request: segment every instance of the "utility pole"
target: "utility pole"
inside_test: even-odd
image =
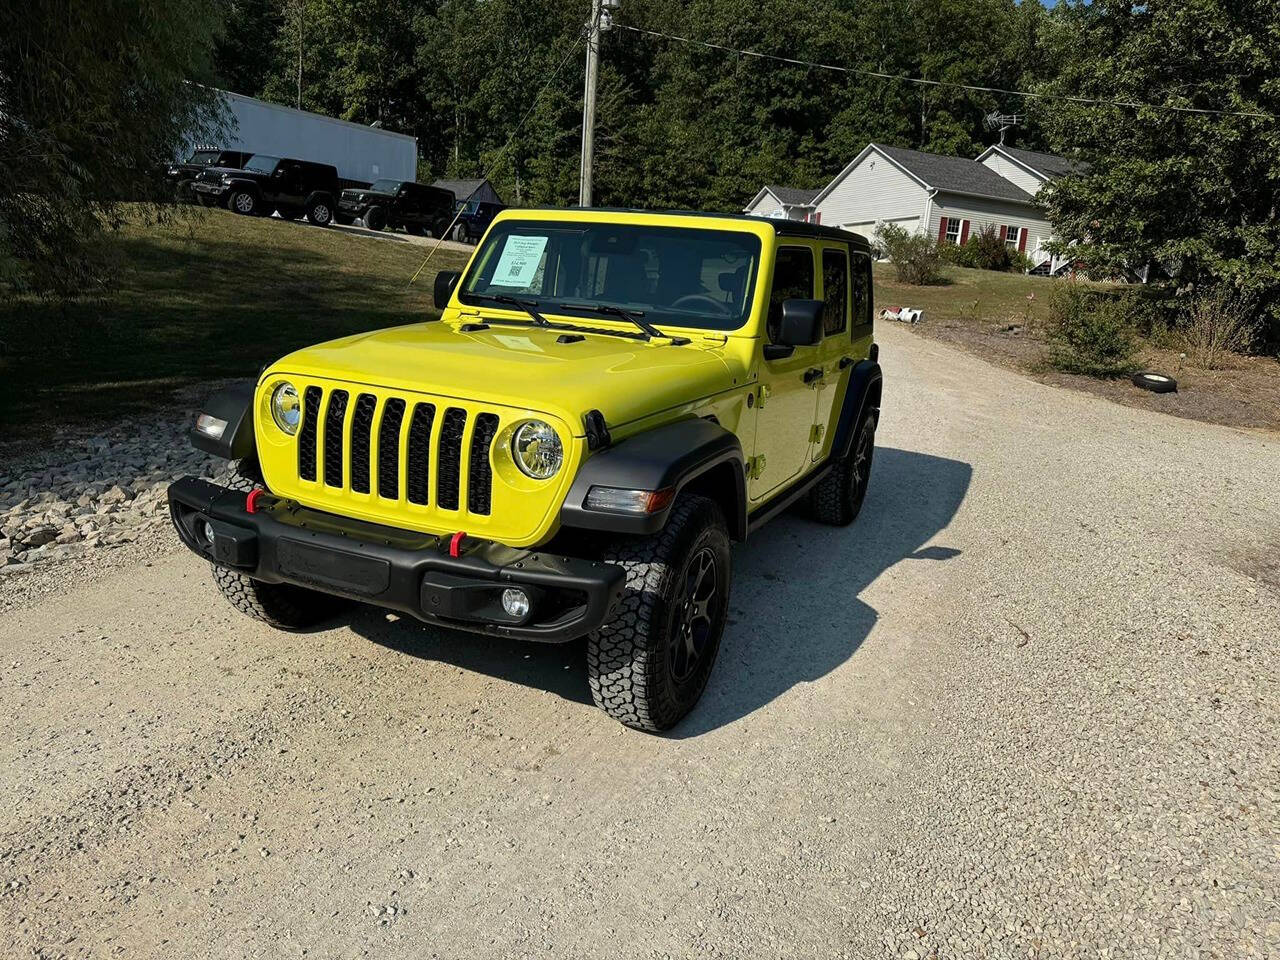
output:
[[[298,51],[297,74],[297,100],[296,105],[297,109],[302,110],[303,66],[305,0],[298,0],[298,28],[297,43]]]
[[[594,131],[596,107],[596,92],[600,41],[602,33],[610,28],[612,12],[619,6],[621,0],[593,0],[591,20],[588,26],[587,50],[584,91],[583,127],[581,150],[581,170],[579,206],[590,207],[592,203],[593,165],[594,155]]]

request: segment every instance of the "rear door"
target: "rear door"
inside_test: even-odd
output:
[[[840,243],[823,243],[821,247],[821,290],[819,295],[824,301],[824,337],[819,350],[818,364],[822,370],[821,378],[815,384],[816,404],[811,435],[810,457],[817,462],[825,456],[833,426],[832,413],[843,396],[852,364],[849,338],[851,307],[850,259],[848,245]]]

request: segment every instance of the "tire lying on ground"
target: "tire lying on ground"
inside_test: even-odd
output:
[[[1175,379],[1167,375],[1150,371],[1144,371],[1136,374],[1132,377],[1132,383],[1139,388],[1156,393],[1168,393],[1177,391],[1177,383]]]

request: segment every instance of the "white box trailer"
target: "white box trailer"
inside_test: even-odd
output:
[[[417,173],[417,141],[415,137],[292,108],[225,91],[219,91],[227,108],[230,128],[222,148],[335,165],[341,179],[356,184],[368,184],[380,178],[415,180]]]

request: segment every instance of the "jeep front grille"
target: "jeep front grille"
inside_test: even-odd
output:
[[[359,495],[360,499],[393,508],[402,501],[421,508],[487,517],[491,512],[493,475],[490,454],[502,421],[498,413],[446,401],[438,402],[388,395],[381,400],[371,393],[310,385],[305,390],[297,446],[299,478],[323,489]]]

